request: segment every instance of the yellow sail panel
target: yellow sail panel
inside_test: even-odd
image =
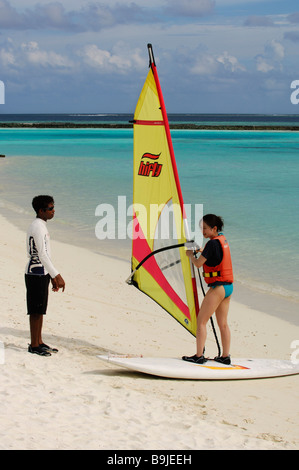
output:
[[[149,69],[148,75],[145,82],[136,106],[134,117],[135,120],[140,120],[149,121],[147,120],[156,121],[162,121],[162,115],[159,98],[157,91],[156,85],[152,69]]]
[[[163,111],[164,102],[161,103],[161,91],[157,87],[157,79],[151,66],[139,98],[134,115],[134,150],[133,205],[134,209],[133,220],[132,265],[133,274],[132,279],[133,284],[157,302],[194,335],[196,334],[196,316],[198,312],[197,297],[195,293],[195,280],[192,275],[190,262],[185,253],[185,249],[182,245],[186,242],[185,225],[183,218],[183,210],[177,182],[175,178],[173,163],[169,146],[169,135],[167,131],[168,122],[165,122],[165,115]]]
[[[148,86],[148,82],[152,84],[151,78],[152,74],[151,69],[141,95],[141,101],[143,105],[138,112],[144,116],[144,109],[153,109],[151,116],[157,119],[139,119],[135,112],[134,121],[134,170],[133,203],[135,212],[139,212],[138,220],[142,230],[152,249],[154,238],[154,232],[156,228],[157,220],[154,215],[156,211],[160,213],[165,204],[171,199],[179,215],[178,228],[181,223],[180,234],[180,240],[184,236],[179,197],[173,175],[173,172],[165,130],[160,109],[160,104],[155,93],[153,93],[152,86]],[[136,107],[139,108],[140,99]]]

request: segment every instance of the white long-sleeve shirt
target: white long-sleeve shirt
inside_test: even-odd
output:
[[[43,275],[50,274],[51,278],[56,277],[59,273],[54,266],[51,260],[50,239],[46,222],[40,218],[36,218],[31,224],[28,229],[27,236],[27,251],[29,260],[26,266],[26,274],[37,275]]]

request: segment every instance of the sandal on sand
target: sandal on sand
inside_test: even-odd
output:
[[[32,347],[31,345],[28,345],[28,352],[42,356],[51,356],[51,353],[44,349],[40,346],[36,347]]]
[[[58,351],[58,349],[54,348],[51,347],[43,343],[41,344],[40,345],[40,349],[41,347],[44,351],[53,353],[57,353]]]

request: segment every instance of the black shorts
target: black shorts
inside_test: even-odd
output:
[[[25,281],[27,292],[27,314],[30,315],[36,314],[41,315],[45,315],[47,310],[50,275],[31,275],[25,274]]]

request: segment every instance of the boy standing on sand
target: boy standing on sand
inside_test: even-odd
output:
[[[59,350],[51,348],[42,342],[42,333],[43,317],[46,313],[48,300],[48,290],[50,279],[52,284],[52,291],[57,292],[61,287],[63,292],[65,288],[65,282],[62,277],[53,265],[51,260],[50,241],[46,223],[54,217],[54,200],[51,196],[41,195],[33,198],[32,205],[36,213],[36,218],[29,227],[27,234],[27,251],[29,260],[26,266],[25,279],[27,294],[27,313],[30,317],[30,325],[31,343],[28,348],[28,352],[44,356],[50,356],[52,352],[56,352]]]

